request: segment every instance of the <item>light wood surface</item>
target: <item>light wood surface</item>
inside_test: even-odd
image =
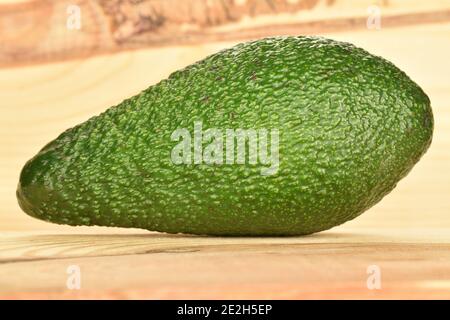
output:
[[[101,54],[153,47],[193,44],[202,44],[218,41],[228,41],[245,40],[275,35],[324,34],[324,33],[360,30],[367,29],[367,16],[382,13],[382,24],[384,28],[446,22],[450,22],[450,6],[447,0],[377,0],[194,0],[187,1],[173,0],[32,0],[24,1],[0,0],[7,3],[0,7],[0,37],[2,41],[0,53],[0,65],[6,66],[30,64],[87,57]]]
[[[403,231],[398,229],[388,230],[352,229],[346,228],[305,237],[281,238],[224,238],[170,235],[151,233],[93,233],[39,234],[35,233],[13,234],[3,234],[0,238],[3,242],[0,254],[0,276],[1,282],[0,298],[107,298],[132,299],[136,298],[153,299],[238,299],[254,299],[371,298],[449,298],[450,282],[450,239],[447,230],[434,229],[425,234],[423,229]],[[74,265],[80,268],[81,290],[70,290],[66,288],[67,268]],[[379,266],[381,274],[381,289],[369,290],[367,286],[368,268],[373,265]]]
[[[0,298],[302,298],[450,298],[450,63],[450,22],[435,21],[426,23],[399,25],[373,30],[358,27],[354,29],[322,32],[324,36],[351,42],[392,61],[411,76],[430,95],[435,117],[435,131],[433,144],[427,154],[397,188],[380,203],[357,219],[329,231],[306,237],[272,238],[227,238],[168,235],[138,230],[57,226],[33,219],[24,214],[17,205],[15,191],[21,166],[47,142],[69,127],[77,124],[166,77],[171,72],[238,41],[207,42],[185,45],[148,46],[135,50],[75,59],[49,64],[35,64],[21,67],[15,65],[0,67],[0,200]],[[74,264],[81,268],[81,290],[68,290],[66,268]],[[380,266],[382,289],[373,291],[367,288],[367,268],[371,265]],[[0,61],[3,50],[0,30]],[[448,6],[441,5],[441,12],[448,10]]]

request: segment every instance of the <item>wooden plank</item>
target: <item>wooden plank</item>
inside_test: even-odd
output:
[[[216,298],[290,299],[327,298],[450,298],[450,245],[448,232],[440,234],[447,239],[446,243],[414,243],[391,241],[399,238],[395,231],[378,231],[370,236],[357,232],[326,232],[308,237],[268,238],[222,238],[156,234],[71,234],[40,235],[35,233],[18,235],[2,236],[0,268],[0,298],[146,298],[150,299],[173,298],[177,299]],[[81,271],[81,290],[71,290],[67,288],[67,267],[77,265]],[[367,287],[368,267],[374,265],[378,266],[381,273],[381,289],[372,290]]]
[[[126,50],[154,47],[194,44],[202,44],[219,41],[247,40],[271,35],[306,34],[318,34],[362,29],[366,29],[369,15],[374,14],[372,0],[357,1],[353,0],[242,0],[236,1],[202,0],[188,1],[166,0],[122,1],[90,0],[39,0],[0,5],[0,66],[10,66],[70,59]],[[450,21],[450,6],[447,2],[438,0],[426,1],[409,1],[407,6],[399,0],[377,2],[381,15],[383,28]]]
[[[411,244],[436,246],[443,245],[450,245],[450,234],[446,228],[434,228],[430,230],[422,228],[408,229],[390,228],[352,228],[344,227],[339,229],[301,237],[213,237],[158,233],[139,230],[127,230],[87,228],[82,231],[75,227],[71,233],[55,232],[9,232],[0,234],[0,264],[32,261],[90,257],[130,255],[165,252],[187,252],[201,250],[214,250],[224,248],[236,249],[245,248],[251,249],[290,246],[319,245],[338,244],[343,246],[350,245],[407,245]]]

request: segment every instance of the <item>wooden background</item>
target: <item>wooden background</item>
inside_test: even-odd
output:
[[[0,298],[265,298],[450,298],[450,63],[450,1],[271,0],[207,1],[148,0],[136,5],[130,1],[76,0],[0,1],[0,200]],[[14,196],[21,166],[46,143],[65,129],[79,123],[168,76],[173,71],[240,41],[275,34],[317,34],[353,43],[390,60],[410,75],[430,95],[435,117],[434,143],[423,159],[389,196],[359,218],[331,230],[307,237],[271,238],[229,238],[170,235],[134,230],[57,226],[35,220],[22,213]],[[81,30],[67,30],[68,4],[77,3],[81,9],[82,25]],[[75,264],[81,268],[81,290],[68,290],[66,268]],[[366,284],[369,265],[378,265],[381,271],[381,290],[369,290]],[[367,29],[368,7],[373,4],[381,8],[381,30]]]

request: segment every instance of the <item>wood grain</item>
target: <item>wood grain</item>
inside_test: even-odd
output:
[[[399,242],[397,232],[349,230],[345,232],[327,232],[306,237],[270,238],[226,238],[155,234],[80,234],[62,235],[9,234],[1,237],[5,241],[0,251],[0,298],[142,298],[146,299],[249,298],[256,299],[363,298],[430,298],[439,299],[450,298],[450,235],[446,232],[440,234],[446,241],[431,244],[426,236],[421,240],[413,233],[399,235],[403,240]],[[69,290],[66,286],[67,277],[66,269],[72,265],[80,266],[82,285],[81,290]],[[367,286],[367,268],[371,265],[377,265],[381,270],[382,286],[380,290],[370,290]],[[408,243],[413,239],[419,243]]]

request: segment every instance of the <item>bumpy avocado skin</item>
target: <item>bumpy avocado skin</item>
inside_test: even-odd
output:
[[[432,140],[433,117],[428,96],[407,75],[389,62],[350,44],[317,37],[275,37],[244,43],[218,53],[174,73],[170,77],[77,126],[66,131],[47,145],[23,167],[17,191],[19,204],[26,213],[36,218],[60,224],[130,227],[173,233],[258,236],[289,235],[304,235],[331,228],[354,218],[378,202],[396,186],[397,182],[407,174],[428,148]],[[280,134],[279,150],[280,164],[277,174],[262,176],[260,165],[211,165],[203,164],[173,165],[170,155],[176,142],[171,140],[171,132],[182,127],[192,130],[194,121],[203,121],[203,128],[277,128]]]

